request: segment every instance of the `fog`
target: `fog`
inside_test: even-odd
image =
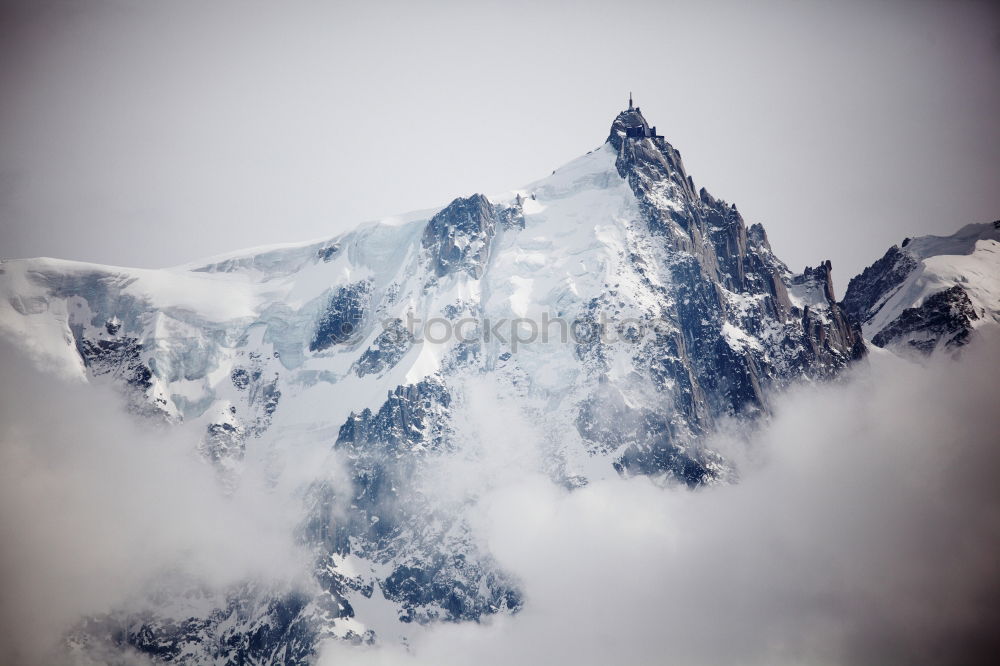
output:
[[[994,370],[1000,366],[1000,338],[993,336],[966,349],[956,361],[941,357],[922,367],[880,353],[845,381],[795,390],[778,401],[774,418],[750,438],[738,484],[691,491],[684,488],[662,489],[643,479],[601,481],[574,492],[562,491],[541,474],[503,477],[479,503],[476,523],[500,565],[521,579],[525,597],[524,609],[514,616],[489,619],[480,624],[437,625],[416,634],[408,647],[357,648],[330,642],[320,663],[383,664],[814,664],[991,664],[1000,642],[1000,573],[995,562],[1000,539],[1000,446],[1000,405]],[[499,450],[522,438],[517,420],[482,436],[488,448]],[[522,468],[525,455],[516,455],[510,464]],[[715,441],[715,445],[732,450],[734,441]]]
[[[525,605],[519,613],[470,623],[412,627],[407,647],[385,641],[368,648],[333,642],[322,645],[321,664],[659,664],[987,664],[1000,649],[1000,574],[995,559],[1000,540],[1000,404],[995,371],[1000,365],[1000,337],[993,330],[952,358],[942,356],[920,365],[875,349],[871,359],[837,382],[799,387],[777,399],[773,417],[750,434],[733,427],[709,443],[738,461],[740,482],[697,490],[658,486],[646,479],[605,478],[570,493],[544,473],[544,451],[560,433],[545,432],[486,381],[472,380],[455,406],[456,451],[424,479],[431,500],[450,507],[472,498],[466,518],[484,548],[519,582]],[[182,428],[158,428],[124,413],[122,397],[106,387],[58,381],[0,348],[3,367],[0,394],[0,662],[22,664],[53,663],[51,646],[83,617],[143,602],[175,574],[217,589],[248,579],[285,587],[309,585],[308,559],[295,548],[292,532],[303,513],[295,492],[312,474],[336,474],[336,461],[293,461],[276,477],[267,462],[275,452],[265,442],[250,448],[241,487],[228,495],[195,451],[198,437]]]
[[[196,452],[201,435],[180,427],[165,429],[126,413],[122,396],[108,386],[70,383],[37,371],[4,344],[0,349],[0,582],[0,664],[53,664],[52,645],[84,617],[139,603],[144,605],[156,588],[170,588],[173,579],[218,590],[254,577],[279,586],[309,584],[302,576],[309,561],[296,548],[291,533],[302,513],[292,497],[266,481],[266,464],[250,453],[240,489],[225,494],[214,471]]]

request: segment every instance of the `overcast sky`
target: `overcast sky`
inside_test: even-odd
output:
[[[335,235],[366,219],[445,204],[456,196],[506,190],[526,183],[600,144],[631,89],[650,122],[680,150],[697,184],[736,204],[749,222],[764,222],[776,251],[795,269],[830,258],[841,293],[848,278],[905,236],[942,232],[1000,217],[1000,14],[989,2],[487,2],[132,3],[121,0],[0,2],[0,257],[44,255],[142,267],[171,265],[242,247]]]

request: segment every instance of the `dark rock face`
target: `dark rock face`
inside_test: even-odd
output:
[[[160,410],[166,403],[162,397],[149,395],[153,384],[153,371],[144,360],[144,347],[137,337],[119,334],[122,325],[109,322],[104,326],[110,337],[97,339],[86,338],[82,325],[70,325],[77,349],[90,375],[94,377],[105,377],[119,384],[125,394],[129,410],[135,413],[157,419],[162,419],[163,415]]]
[[[116,648],[130,648],[157,662],[174,663],[204,663],[209,659],[216,664],[278,664],[301,665],[314,663],[315,649],[320,636],[308,605],[317,603],[310,596],[300,592],[280,593],[250,584],[233,586],[218,609],[205,617],[164,618],[148,612],[127,615],[115,613],[86,620],[70,635],[74,642],[85,647],[94,642],[93,637],[99,636]]]
[[[328,306],[319,319],[313,339],[309,346],[309,351],[322,351],[334,345],[341,344],[356,340],[370,311],[371,283],[367,281],[361,281],[338,289],[331,298]]]
[[[897,289],[917,266],[918,262],[914,257],[898,246],[892,246],[883,257],[867,268],[859,275],[851,279],[841,305],[848,315],[856,321],[863,322],[876,315],[889,296]]]
[[[241,391],[246,389],[249,385],[251,380],[251,374],[244,368],[235,368],[232,372],[230,377],[234,387]]]
[[[498,214],[501,225],[504,229],[513,230],[525,228],[525,222],[523,210],[523,200],[521,196],[517,195],[514,205],[500,209]]]
[[[439,278],[458,271],[464,271],[474,278],[481,278],[488,259],[490,244],[500,221],[496,208],[480,193],[467,198],[457,198],[431,219],[425,228],[422,243],[429,255],[436,274]],[[516,221],[515,217],[507,216],[508,220]]]
[[[664,392],[675,414],[653,414],[607,419],[610,424],[629,423],[618,432],[611,432],[591,415],[593,404],[614,405],[614,400],[598,396],[583,406],[578,423],[582,436],[604,447],[621,440],[633,442],[615,465],[624,473],[667,474],[692,486],[727,476],[720,458],[691,445],[702,434],[711,430],[716,419],[725,416],[751,416],[767,411],[768,393],[801,377],[831,377],[866,352],[858,327],[834,299],[830,261],[795,276],[774,255],[760,224],[748,229],[736,207],[711,196],[705,189],[695,190],[693,179],[686,174],[679,152],[654,132],[637,108],[622,112],[614,121],[608,141],[617,151],[616,168],[635,194],[643,218],[657,244],[651,248],[637,248],[632,260],[647,284],[666,284],[654,287],[661,295],[660,320],[668,325],[653,342],[642,347],[636,357],[636,368]],[[810,304],[797,306],[791,293]],[[599,349],[588,349],[591,358],[599,359]],[[613,297],[600,305],[606,311]]]
[[[397,387],[376,414],[367,409],[359,414],[352,414],[341,428],[336,447],[347,449],[357,453],[360,459],[382,454],[393,457],[402,452],[411,451],[416,447],[433,451],[444,445],[447,424],[445,414],[450,402],[450,396],[440,383],[424,380],[417,384]]]
[[[317,256],[326,263],[330,261],[340,252],[340,246],[336,242],[322,247],[317,250]]]
[[[985,321],[1000,321],[990,280],[980,280],[978,276],[995,270],[995,244],[1000,242],[1000,220],[991,223],[966,225],[950,236],[926,236],[906,239],[899,245],[891,247],[883,256],[850,281],[842,305],[844,310],[863,324],[866,334],[876,346],[928,354],[937,349],[956,349],[971,340],[973,329]],[[970,276],[963,276],[964,267],[969,267]]]
[[[401,319],[395,318],[383,322],[384,330],[375,340],[372,346],[363,353],[354,366],[355,371],[358,377],[374,374],[378,374],[395,366],[414,344],[414,338],[412,333],[406,329]]]
[[[822,291],[825,311],[821,314],[807,306],[802,311],[802,323],[808,352],[798,360],[803,367],[818,366],[817,376],[833,376],[842,366],[841,355],[846,353],[848,360],[859,360],[866,353],[862,336],[855,320],[836,302],[833,288],[831,263],[828,259],[816,268],[806,267],[801,275],[793,276],[790,283],[797,287],[806,287],[807,291]]]
[[[972,322],[979,318],[965,290],[957,285],[948,289],[937,292],[926,298],[919,307],[907,308],[895,319],[873,337],[872,342],[881,348],[902,341],[911,348],[928,355],[941,344],[948,348],[955,348],[967,343],[973,327]]]
[[[142,361],[142,344],[134,337],[124,337],[109,339],[92,340],[80,337],[77,341],[78,349],[85,364],[94,376],[108,375],[122,381],[127,385],[144,392],[151,387],[152,371]]]

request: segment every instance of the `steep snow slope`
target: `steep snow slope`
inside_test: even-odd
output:
[[[88,621],[76,640],[134,647],[162,660],[197,654],[202,661],[308,661],[317,641],[330,636],[358,641],[405,637],[407,623],[468,620],[521,607],[521,589],[496,566],[468,519],[468,511],[494,480],[489,456],[504,456],[570,489],[612,474],[651,476],[660,482],[694,486],[729,481],[733,472],[723,457],[699,444],[722,417],[764,414],[771,392],[792,382],[830,377],[864,354],[864,345],[833,296],[829,261],[794,275],[773,254],[760,224],[747,228],[735,207],[695,188],[676,151],[631,107],[617,116],[605,144],[516,192],[457,199],[444,208],[371,223],[330,240],[242,252],[160,272],[41,259],[0,263],[0,332],[40,363],[82,380],[114,382],[134,411],[167,423],[185,423],[205,432],[197,446],[230,489],[238,486],[248,450],[274,461],[275,484],[282,487],[283,460],[328,455],[327,462],[293,489],[303,505],[299,539],[314,554],[314,589],[291,593],[258,585],[218,591],[215,610],[197,617],[172,615],[168,603],[139,618],[124,611]],[[497,451],[497,430],[511,433]]]
[[[899,246],[894,246],[880,259],[851,280],[842,305],[853,318],[863,323],[864,335],[879,346],[897,349],[912,349],[927,354],[940,347],[948,348],[965,344],[974,328],[1000,321],[1000,221],[991,223],[967,225],[949,237],[929,236],[907,239]]]

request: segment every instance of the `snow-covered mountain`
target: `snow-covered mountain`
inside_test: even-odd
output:
[[[866,353],[863,339],[846,314],[862,312],[871,332],[883,333],[885,314],[915,304],[917,285],[879,311],[890,279],[874,267],[855,280],[842,307],[834,297],[829,260],[795,275],[773,254],[762,225],[746,226],[736,207],[696,187],[676,151],[632,106],[615,117],[607,141],[540,180],[508,194],[461,196],[442,208],[372,222],[329,240],[251,250],[165,270],[139,270],[48,259],[12,260],[0,263],[0,333],[38,363],[70,377],[116,385],[132,411],[162,423],[195,427],[203,434],[196,445],[228,489],[238,488],[247,457],[271,459],[276,486],[285,460],[319,452],[328,461],[294,490],[303,505],[299,537],[314,559],[312,587],[278,592],[257,581],[220,591],[206,607],[164,603],[87,619],[74,634],[73,645],[136,649],[158,659],[230,663],[306,663],[325,637],[357,641],[397,640],[411,623],[476,620],[488,614],[517,612],[524,601],[519,584],[497,566],[467,516],[493,479],[464,461],[496,455],[534,455],[552,482],[572,489],[611,475],[648,475],[660,482],[696,486],[731,481],[734,471],[724,456],[701,444],[722,419],[766,414],[772,394],[794,382],[832,377]],[[941,251],[918,239],[895,253],[926,268]],[[509,431],[509,451],[494,451],[483,432],[491,428]],[[519,423],[545,436],[525,448]],[[913,268],[891,268],[906,285]]]
[[[854,321],[862,322],[864,337],[880,347],[928,354],[939,348],[953,348],[966,344],[973,330],[981,326],[1000,322],[1000,220],[991,223],[967,225],[951,236],[928,236],[905,239],[902,243],[889,249],[884,256],[850,281],[842,306]]]

